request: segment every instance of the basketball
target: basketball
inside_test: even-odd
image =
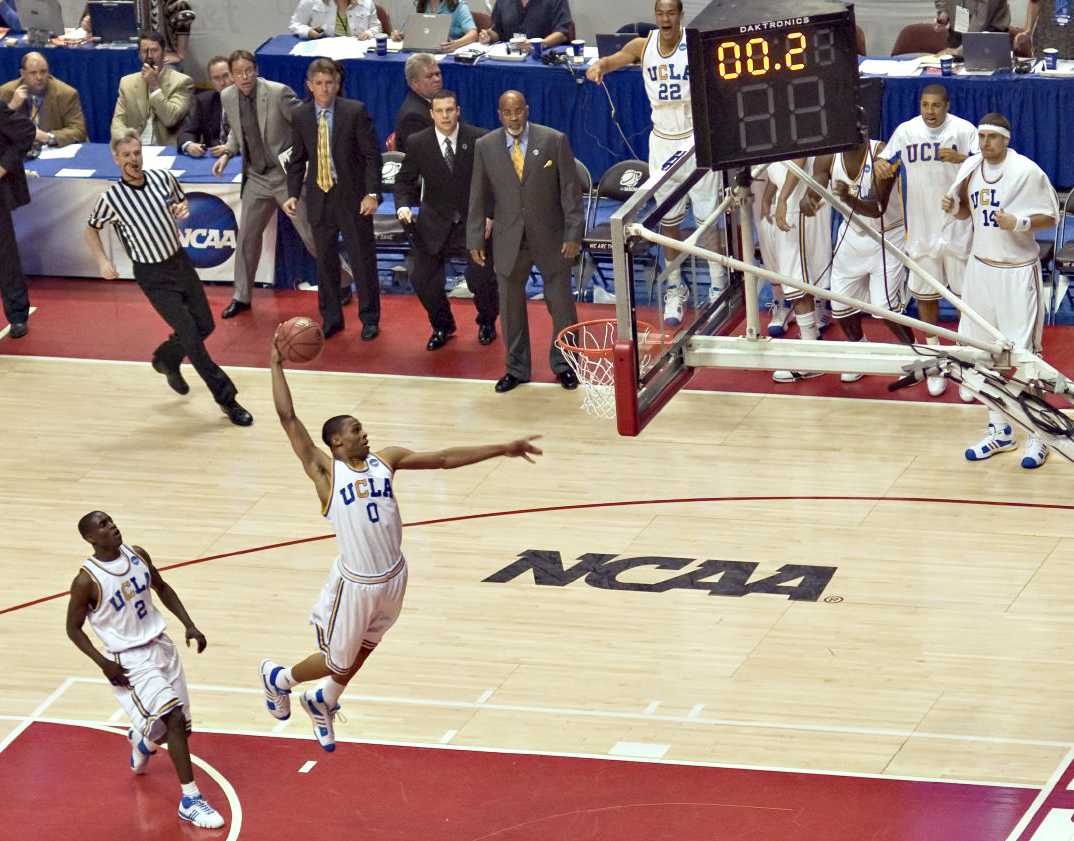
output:
[[[285,360],[295,363],[309,363],[318,357],[324,345],[324,335],[320,325],[308,317],[294,317],[283,323],[280,327],[277,334],[277,344],[281,353]]]

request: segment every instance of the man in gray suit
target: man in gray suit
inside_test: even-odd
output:
[[[495,385],[496,392],[507,392],[530,379],[531,360],[525,288],[532,267],[535,263],[544,280],[544,298],[553,322],[553,338],[549,365],[565,389],[577,388],[578,380],[553,339],[561,330],[578,321],[571,286],[571,268],[579,252],[584,229],[584,213],[575,160],[566,136],[551,128],[529,122],[527,101],[519,91],[505,91],[499,101],[499,117],[503,128],[490,132],[476,142],[467,229],[467,245],[475,262],[485,266],[486,208],[493,206],[493,262],[499,286],[500,315],[506,349],[506,373]]]
[[[241,209],[236,251],[233,299],[221,313],[223,319],[231,318],[251,308],[251,290],[261,256],[264,231],[280,206],[287,200],[287,178],[280,156],[290,149],[292,138],[292,113],[299,101],[291,88],[280,83],[259,78],[254,55],[245,50],[235,50],[227,60],[234,84],[220,91],[221,104],[230,127],[224,151],[213,166],[213,174],[219,177],[230,159],[242,152],[242,176]],[[314,254],[313,234],[302,203],[291,221],[309,253]],[[345,274],[343,279],[348,293],[351,279]]]

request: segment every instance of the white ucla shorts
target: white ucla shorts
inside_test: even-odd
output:
[[[985,319],[1018,347],[1036,353],[1040,353],[1044,313],[1044,302],[1039,259],[1020,266],[999,266],[971,256],[967,263],[962,296],[962,301]],[[959,331],[970,337],[991,341],[991,337],[965,315],[960,318]]]
[[[789,213],[787,219],[791,231],[785,233],[774,226],[775,257],[780,273],[803,280],[810,285],[825,289],[830,288],[832,251],[831,232],[831,207],[825,204],[813,217],[805,217],[798,213]],[[804,297],[806,293],[789,287],[784,287],[785,301],[796,301]]]
[[[685,215],[686,203],[688,196],[695,221],[699,223],[709,216],[715,209],[720,197],[721,178],[718,172],[712,171],[701,178],[680,201],[673,206],[661,220],[661,225],[672,226],[680,224]],[[677,140],[666,139],[650,132],[649,145],[649,162],[650,178],[654,178],[677,162],[679,158],[693,146],[694,140],[693,135]],[[656,203],[664,201],[676,187],[680,185],[690,173],[690,169],[683,169],[670,179],[662,183],[656,192]]]
[[[326,664],[333,672],[343,674],[348,673],[362,648],[372,650],[395,622],[400,614],[407,583],[407,569],[405,560],[402,556],[392,569],[382,575],[374,576],[357,575],[344,568],[338,555],[328,580],[310,614],[310,623],[315,626],[318,647],[324,653]]]
[[[831,290],[867,303],[896,312],[902,312],[906,305],[906,270],[902,263],[890,254],[885,254],[880,245],[867,236],[856,231],[851,231],[842,236],[845,229],[844,224],[835,238],[837,246],[833,259],[831,275]],[[860,308],[848,306],[832,301],[832,312],[835,318],[843,318],[860,313]],[[901,229],[897,233],[901,240]]]
[[[967,261],[956,257],[948,256],[938,257],[926,256],[912,257],[922,268],[950,289],[956,295],[961,295],[964,287],[964,275],[967,268]],[[943,297],[914,273],[909,272],[909,291],[914,298],[920,300],[941,300]]]
[[[184,673],[176,647],[166,634],[161,634],[146,644],[112,655],[115,660],[127,670],[130,689],[112,685],[113,693],[130,720],[134,730],[150,741],[160,744],[164,739],[166,727],[161,720],[169,711],[181,706],[189,732],[191,722],[190,701]]]

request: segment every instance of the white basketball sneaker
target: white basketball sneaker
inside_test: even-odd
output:
[[[769,304],[770,318],[767,329],[769,335],[773,337],[779,337],[784,335],[787,331],[791,322],[795,320],[793,308],[786,301],[774,301]]]
[[[833,320],[832,312],[828,305],[819,301],[814,301],[816,324],[818,332],[823,332],[832,324]]]
[[[334,752],[335,746],[333,719],[340,708],[338,704],[330,709],[324,700],[322,689],[307,689],[300,695],[303,708],[309,715],[313,724],[314,733],[320,746],[327,752]]]
[[[853,383],[862,379],[864,375],[861,373],[843,373],[839,376],[842,383]]]
[[[965,385],[959,385],[959,397],[962,402],[967,403],[973,403],[976,398],[974,392]]]
[[[287,720],[290,715],[290,690],[281,690],[274,685],[273,678],[282,668],[279,664],[270,659],[264,659],[260,666],[260,672],[265,698],[266,705],[271,715],[278,720]]]
[[[224,818],[208,804],[203,795],[199,794],[194,796],[183,795],[180,803],[178,813],[180,818],[188,821],[201,828],[214,829],[223,827],[225,823]]]
[[[934,397],[939,397],[946,391],[947,385],[947,380],[942,376],[928,376],[926,379],[926,386],[929,394]]]
[[[778,383],[793,383],[807,379],[819,377],[823,375],[821,372],[803,372],[784,370],[775,370],[772,375],[773,380]]]
[[[1049,452],[1048,446],[1042,442],[1035,436],[1030,436],[1027,443],[1021,463],[1021,466],[1026,469],[1035,469],[1040,467],[1047,459]]]
[[[999,429],[994,424],[990,424],[984,438],[972,447],[965,450],[965,459],[975,461],[989,458],[997,453],[1015,449],[1016,445],[1011,428],[1008,424]]]
[[[676,327],[682,323],[685,302],[689,296],[689,292],[685,284],[681,282],[668,285],[665,295],[665,299],[663,317],[665,326]]]
[[[137,775],[145,774],[149,760],[157,751],[148,749],[143,738],[132,729],[128,730],[127,738],[132,750],[130,761],[131,772]]]

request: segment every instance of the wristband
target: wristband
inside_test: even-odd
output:
[[[1018,217],[1015,226],[1013,230],[1017,232],[1022,232],[1029,231],[1032,225],[1032,221],[1030,217],[1026,216]]]

